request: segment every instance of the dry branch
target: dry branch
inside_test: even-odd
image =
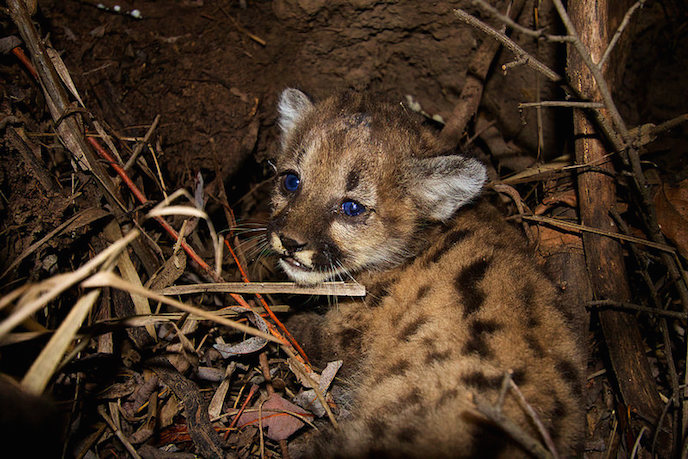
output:
[[[492,40],[486,40],[481,45],[471,61],[469,69],[466,75],[466,81],[460,95],[459,99],[455,105],[450,116],[440,134],[440,139],[446,148],[454,148],[459,142],[470,120],[477,113],[488,72],[499,48],[499,43]],[[510,16],[497,13],[509,20],[511,16],[516,17],[522,12],[525,0],[518,0],[511,5]]]
[[[588,99],[601,98],[611,115],[620,138],[628,140],[628,132],[622,119],[613,103],[610,90],[599,67],[592,61],[591,54],[600,56],[607,45],[607,3],[571,2],[570,7],[570,17],[559,0],[553,1],[570,35],[577,38],[571,44],[575,51],[569,49],[567,67],[572,86],[581,94],[589,95]],[[617,311],[605,310],[598,313],[609,352],[610,358],[624,401],[646,419],[657,419],[662,408],[655,386],[637,323],[633,317]],[[617,241],[585,231],[583,238],[587,263],[595,296],[624,302],[631,298],[630,289],[628,285],[622,248]],[[578,174],[578,185],[581,223],[585,226],[616,232],[607,210],[613,207],[616,200],[616,186],[611,163],[606,163],[599,166],[610,174],[584,171]],[[597,131],[583,112],[574,111],[574,124],[576,159],[579,164],[599,160],[607,155],[607,150],[597,135]]]
[[[54,66],[49,58],[48,53],[33,24],[30,16],[22,0],[8,0],[7,2],[12,19],[17,26],[35,64],[35,68],[44,91],[53,119],[57,124],[57,129],[61,137],[77,161],[92,171],[98,182],[104,189],[106,198],[114,209],[125,210],[118,192],[101,164],[86,142],[82,130],[81,124],[75,116],[68,115],[72,110],[65,88],[61,83]]]

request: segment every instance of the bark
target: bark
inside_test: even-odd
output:
[[[644,350],[643,341],[635,318],[627,313],[608,310],[599,312],[599,318],[607,346],[611,363],[625,404],[642,419],[649,420],[651,429],[661,412],[662,407]],[[621,245],[613,239],[585,232],[583,238],[586,261],[595,298],[622,301],[630,301],[630,293]],[[579,203],[582,224],[604,230],[619,232],[607,211],[614,206],[616,199],[616,188],[613,165],[606,162],[598,170],[582,172],[578,177]],[[569,2],[569,15],[583,43],[590,50],[594,63],[599,61],[614,30],[609,17],[617,18],[620,5],[604,0],[593,2]],[[597,132],[583,112],[577,110],[574,115],[575,151],[577,164],[583,164],[598,160],[608,153]],[[571,45],[568,57],[568,75],[572,85],[580,93],[599,100],[595,83],[589,71]],[[609,83],[617,80],[618,68],[622,64],[617,57],[614,61],[614,71],[605,72]],[[628,1],[623,1],[623,6],[629,7]]]

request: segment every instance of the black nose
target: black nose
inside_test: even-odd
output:
[[[306,243],[302,243],[296,240],[280,234],[279,236],[282,244],[286,251],[293,253],[301,249],[306,246]]]

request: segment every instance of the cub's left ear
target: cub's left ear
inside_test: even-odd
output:
[[[428,219],[442,221],[451,217],[458,209],[478,196],[487,178],[486,167],[478,160],[457,155],[426,158],[415,160],[413,166],[410,192],[423,213]]]

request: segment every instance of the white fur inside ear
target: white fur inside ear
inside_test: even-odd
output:
[[[449,218],[462,206],[468,203],[478,196],[487,178],[486,167],[478,160],[457,155],[422,159],[417,163],[415,184],[411,186],[411,191],[419,204],[427,219],[443,221]]]
[[[281,94],[278,106],[279,119],[278,122],[284,136],[286,137],[293,129],[296,124],[314,105],[305,93],[293,88],[289,88],[284,90]]]

